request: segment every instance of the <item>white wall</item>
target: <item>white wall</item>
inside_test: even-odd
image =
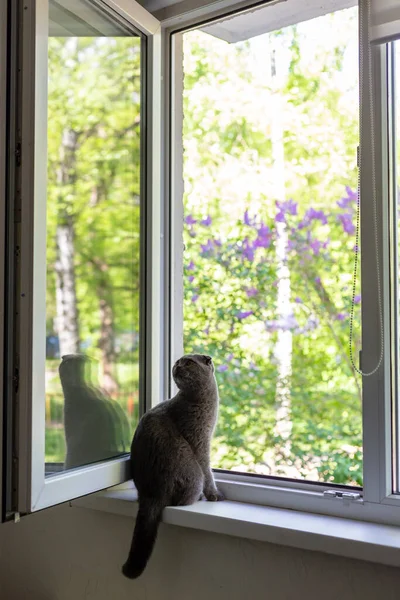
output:
[[[0,600],[226,600],[397,600],[400,596],[400,570],[342,558],[169,526],[162,525],[155,552],[143,577],[136,582],[127,581],[119,572],[129,544],[133,524],[131,519],[74,507],[62,506],[25,518],[18,524],[0,525]]]

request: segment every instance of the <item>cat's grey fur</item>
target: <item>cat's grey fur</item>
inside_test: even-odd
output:
[[[184,356],[175,363],[172,374],[179,391],[172,399],[162,403],[145,414],[138,425],[131,445],[131,472],[139,497],[139,508],[129,556],[122,570],[124,575],[132,579],[140,576],[144,570],[152,552],[163,510],[167,506],[179,506],[192,504],[201,498],[203,494],[208,501],[222,500],[223,496],[216,487],[210,465],[210,443],[217,420],[219,399],[212,358],[203,355],[193,354]]]

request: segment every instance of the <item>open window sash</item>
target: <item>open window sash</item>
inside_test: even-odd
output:
[[[13,510],[22,514],[31,512],[121,483],[128,479],[129,454],[121,454],[117,457],[65,470],[46,476],[45,435],[46,299],[46,216],[48,165],[47,161],[48,97],[48,47],[49,35],[64,37],[85,36],[113,36],[113,25],[123,27],[141,40],[140,94],[140,284],[139,413],[143,411],[145,403],[152,404],[160,395],[159,383],[150,383],[150,363],[157,352],[158,336],[152,336],[149,323],[159,324],[157,320],[160,310],[152,299],[159,288],[160,232],[160,200],[159,153],[151,150],[158,138],[159,86],[153,84],[160,77],[160,23],[134,0],[72,1],[27,0],[18,4],[16,20],[17,25],[20,75],[18,83],[19,118],[17,131],[20,151],[16,167],[15,224],[15,287],[16,293],[13,360],[16,379],[13,401],[15,407],[13,472],[15,493]],[[49,26],[60,13],[65,21],[53,23],[53,34],[49,33]],[[85,33],[85,26],[96,33]]]

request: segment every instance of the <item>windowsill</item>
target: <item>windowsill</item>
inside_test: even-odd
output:
[[[163,522],[167,524],[276,544],[349,557],[394,566],[400,566],[400,527],[385,525],[277,508],[227,501],[216,503],[202,501],[188,507],[167,507],[163,514]],[[135,489],[117,488],[82,498],[73,502],[74,506],[92,509],[135,518],[137,511],[137,497]]]

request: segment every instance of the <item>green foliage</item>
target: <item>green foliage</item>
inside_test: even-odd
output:
[[[345,64],[347,46],[357,39],[356,11],[351,10],[281,31],[242,46],[228,45],[197,31],[184,35],[185,71],[184,114],[185,174],[184,335],[185,351],[211,354],[215,361],[221,399],[220,415],[213,448],[213,463],[215,467],[344,483],[362,484],[362,435],[360,382],[353,372],[348,355],[348,330],[355,237],[354,232],[357,178],[355,157],[358,135],[358,107],[347,99],[357,97],[357,81],[349,79]],[[272,93],[279,93],[282,115],[285,189],[286,203],[276,203],[273,146],[271,136],[273,115],[266,112]],[[281,317],[277,294],[281,275],[277,252],[278,224],[284,222],[287,241],[285,264],[290,274],[291,314]],[[277,90],[273,90],[264,65],[253,56],[270,50],[272,43],[280,52],[289,51],[288,69]],[[291,335],[291,375],[288,381],[280,380],[276,351],[279,334],[286,331]],[[282,385],[288,389],[290,438],[288,443],[277,428],[277,388]],[[307,45],[320,26],[323,31],[311,53]],[[361,341],[358,315],[355,324],[355,355]]]
[[[355,159],[358,136],[357,85],[346,66],[348,46],[358,41],[356,11],[350,10],[231,46],[200,31],[184,34],[184,166],[186,223],[184,233],[184,344],[186,352],[204,352],[214,357],[221,398],[220,415],[213,448],[213,463],[216,467],[342,483],[362,483],[362,440],[360,382],[355,377],[348,358],[348,330],[354,238],[356,171]],[[115,375],[119,388],[118,401],[131,418],[132,431],[138,419],[138,322],[140,242],[140,41],[129,38],[52,38],[49,49],[49,121],[47,323],[48,334],[56,333],[56,228],[66,220],[74,225],[74,253],[81,347],[97,360],[101,358],[100,337],[104,319],[99,308],[100,299],[106,300],[112,312]],[[62,461],[65,449],[62,429],[56,427],[61,421],[62,402],[55,363],[48,361],[50,404],[46,434],[46,459]],[[283,169],[285,204],[277,191],[274,127],[277,94],[282,123]],[[272,45],[289,59],[278,89],[269,76],[267,59]],[[291,340],[291,375],[286,381],[281,378],[277,349],[282,332]],[[277,390],[284,388],[289,400],[289,444],[277,425],[279,406]],[[289,270],[291,314],[282,316],[278,298],[283,266]],[[65,132],[74,134],[77,146],[65,181],[61,181]],[[279,235],[287,236],[284,264],[278,257]],[[360,329],[356,318],[355,349],[359,347]],[[134,410],[127,405],[134,395]]]
[[[47,237],[47,335],[57,335],[56,279],[56,262],[58,254],[56,235],[58,226],[68,222],[73,232],[75,277],[81,348],[97,361],[104,360],[101,348],[101,335],[108,336],[114,378],[123,397],[137,395],[138,381],[132,374],[138,363],[140,233],[140,38],[120,37],[116,38],[49,38],[48,164]],[[50,378],[48,389],[59,398],[63,397],[57,372],[58,362],[47,360],[47,371]],[[54,445],[60,436],[54,432],[54,438],[48,433],[46,440],[46,459],[55,454]],[[51,421],[55,424],[62,423],[58,399],[51,402]],[[106,318],[101,311],[101,303],[106,303],[109,312]],[[62,460],[65,447],[60,443],[58,457]],[[132,433],[137,419],[137,415],[132,424]],[[100,333],[106,326],[108,333]],[[102,373],[98,382],[102,384]]]

